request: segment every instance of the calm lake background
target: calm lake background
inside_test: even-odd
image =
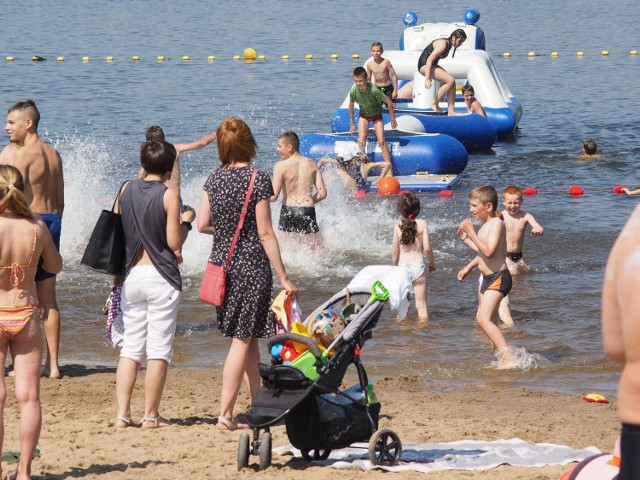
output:
[[[615,185],[640,186],[637,164],[640,148],[639,59],[628,52],[640,49],[637,32],[640,12],[630,0],[612,2],[539,0],[535,5],[512,1],[384,2],[364,7],[360,2],[317,1],[308,3],[268,0],[260,2],[142,1],[95,2],[52,0],[3,5],[4,22],[0,43],[0,107],[7,108],[19,99],[34,98],[42,115],[39,132],[61,152],[65,167],[66,201],[61,247],[66,267],[57,282],[62,319],[62,363],[116,364],[118,353],[105,344],[103,307],[111,280],[78,264],[100,209],[109,208],[120,182],[136,174],[138,149],[148,125],[160,124],[171,142],[189,142],[211,132],[228,116],[239,116],[248,121],[261,147],[255,165],[270,172],[278,158],[275,147],[279,133],[291,129],[299,133],[330,132],[330,119],[351,86],[351,71],[367,59],[371,42],[380,40],[388,51],[398,47],[404,12],[416,11],[420,23],[461,21],[467,8],[476,8],[497,69],[525,110],[516,138],[497,143],[489,153],[473,154],[452,199],[424,195],[422,216],[428,220],[438,271],[429,278],[428,301],[431,323],[418,326],[414,312],[400,325],[387,309],[371,341],[366,344],[363,359],[371,375],[416,374],[431,388],[445,388],[462,383],[521,386],[574,393],[615,393],[620,368],[603,357],[600,333],[600,298],[604,265],[615,237],[640,198],[614,195]],[[532,272],[516,279],[511,308],[517,325],[506,333],[508,341],[548,359],[527,372],[498,372],[489,367],[492,359],[486,337],[475,327],[474,316],[477,305],[475,276],[461,285],[455,274],[473,255],[454,235],[459,222],[468,216],[468,191],[487,181],[500,190],[510,184],[540,189],[539,195],[525,197],[523,209],[532,213],[545,228],[544,238],[527,237],[524,252]],[[361,202],[345,201],[339,185],[329,184],[329,198],[316,208],[327,248],[315,253],[284,245],[283,254],[289,275],[299,287],[305,314],[345,286],[364,265],[388,263],[397,199],[372,196]],[[184,291],[172,364],[190,368],[220,368],[228,344],[217,331],[213,309],[198,302],[197,291],[212,239],[193,231],[185,246]],[[202,186],[211,168],[218,163],[215,147],[182,155],[183,198],[196,207]],[[584,139],[595,138],[604,156],[594,161],[578,157]],[[266,59],[250,63],[231,59],[250,46]],[[585,196],[568,196],[571,185],[583,186]],[[47,58],[46,62],[31,62],[33,54]],[[273,206],[274,223],[279,215],[279,203]]]

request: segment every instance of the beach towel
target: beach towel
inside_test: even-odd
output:
[[[401,267],[384,265],[372,265],[363,268],[351,281],[346,288],[352,291],[359,290],[370,290],[372,285],[376,281],[381,281],[385,287],[389,292],[388,305],[392,311],[396,311],[399,318],[406,317],[409,306],[411,294],[413,294],[413,288],[412,284],[409,280],[405,270]]]
[[[358,443],[348,448],[332,451],[328,459],[315,461],[315,463],[341,469],[356,468],[366,471],[377,469],[396,472],[411,471],[429,472],[440,470],[486,470],[505,464],[521,467],[542,467],[548,465],[563,465],[581,460],[602,452],[593,446],[580,450],[575,450],[565,446],[546,443],[531,444],[517,438],[508,440],[486,441],[467,440],[442,443],[419,443],[403,442],[401,461],[397,466],[374,466],[368,458],[368,443]],[[290,445],[274,448],[274,453],[281,455],[290,454],[300,458],[300,452]]]
[[[118,283],[113,286],[106,303],[105,308],[107,315],[106,329],[105,336],[108,343],[114,348],[121,349],[124,335],[124,328],[121,305],[121,297],[122,283]]]
[[[285,290],[281,290],[273,302],[271,308],[275,315],[276,325],[276,333],[282,333],[291,331],[291,325],[295,322],[301,322],[302,312],[296,300],[291,300]]]

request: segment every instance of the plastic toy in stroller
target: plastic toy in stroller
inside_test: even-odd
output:
[[[290,443],[300,451],[305,460],[326,459],[332,450],[346,447],[357,442],[369,442],[368,449],[369,459],[376,465],[397,465],[402,452],[402,445],[397,434],[389,429],[378,430],[378,421],[381,407],[360,359],[361,347],[370,338],[390,294],[380,281],[375,281],[370,289],[342,290],[314,311],[305,322],[306,329],[294,326],[293,331],[275,335],[268,340],[269,349],[272,353],[272,363],[259,365],[263,383],[252,403],[247,419],[254,435],[251,441],[248,433],[242,433],[239,438],[237,461],[238,470],[248,467],[250,454],[259,455],[259,469],[263,470],[271,464],[271,436],[270,427],[284,424]],[[358,384],[345,389],[340,388],[347,369],[352,364],[356,365]]]

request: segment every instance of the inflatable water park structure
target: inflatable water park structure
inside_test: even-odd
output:
[[[398,128],[392,131],[388,113],[382,113],[385,124],[385,138],[391,154],[394,174],[398,178],[402,190],[425,191],[437,191],[449,189],[458,182],[460,173],[467,167],[468,152],[487,150],[500,138],[507,138],[514,135],[522,114],[522,107],[501,78],[490,55],[485,51],[485,36],[483,30],[475,24],[481,16],[476,9],[465,11],[464,22],[417,24],[417,15],[409,11],[404,17],[405,28],[400,39],[399,50],[385,50],[382,56],[390,60],[398,76],[400,93],[406,92],[406,98],[396,98],[395,111]],[[468,39],[456,50],[454,58],[450,55],[438,63],[456,79],[455,117],[436,112],[431,108],[440,84],[434,80],[431,89],[426,89],[424,76],[418,72],[417,65],[420,54],[434,40],[447,37],[458,28],[465,30]],[[301,153],[313,159],[350,155],[357,146],[357,135],[349,135],[349,93],[331,120],[332,134],[319,133],[304,135],[301,139]],[[487,113],[487,118],[467,112],[460,90],[466,84],[473,85],[476,97]],[[382,161],[382,153],[377,144],[374,132],[370,130],[367,140],[366,150],[371,161]],[[360,115],[356,104],[355,120]],[[447,109],[446,101],[439,106]]]

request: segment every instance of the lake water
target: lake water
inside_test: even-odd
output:
[[[62,363],[116,364],[118,354],[105,344],[103,306],[111,279],[88,271],[78,263],[100,209],[109,207],[119,183],[137,173],[137,153],[147,125],[162,124],[169,141],[188,142],[212,131],[226,116],[240,116],[249,122],[261,148],[255,165],[270,172],[278,158],[275,147],[279,133],[291,129],[303,134],[330,131],[330,119],[351,86],[351,71],[367,58],[371,41],[381,41],[388,50],[397,48],[405,11],[416,11],[420,22],[459,21],[469,6],[479,9],[487,47],[507,85],[523,105],[524,113],[517,138],[495,144],[492,152],[472,155],[451,200],[425,194],[422,214],[428,221],[439,272],[429,278],[428,300],[431,323],[426,327],[417,325],[413,310],[407,322],[398,324],[387,310],[362,358],[372,375],[417,374],[433,389],[466,383],[522,386],[575,393],[615,391],[620,368],[603,357],[600,333],[600,297],[604,264],[615,238],[638,199],[612,194],[616,185],[640,186],[636,165],[639,154],[639,58],[628,53],[640,47],[636,33],[640,12],[630,0],[621,0],[606,6],[594,0],[557,2],[542,0],[533,6],[510,1],[447,2],[442,5],[397,1],[364,7],[354,2],[320,1],[308,3],[268,0],[260,2],[155,2],[133,1],[92,2],[58,0],[33,2],[27,15],[20,4],[4,5],[4,34],[0,43],[0,104],[7,108],[18,99],[34,98],[41,112],[40,135],[59,149],[65,165],[66,201],[61,248],[66,266],[58,281],[62,323]],[[506,332],[507,340],[549,360],[526,372],[497,372],[489,367],[492,359],[486,337],[475,327],[476,282],[458,283],[456,273],[473,255],[454,236],[458,223],[468,215],[468,191],[483,183],[491,183],[500,190],[509,184],[540,189],[539,195],[525,197],[524,210],[532,212],[545,229],[544,238],[526,238],[525,253],[532,272],[517,278],[511,300],[516,326]],[[361,268],[370,264],[389,264],[396,200],[372,196],[363,202],[344,201],[338,185],[329,184],[329,198],[316,209],[327,247],[318,253],[283,246],[283,255],[289,274],[300,287],[302,308],[307,313],[346,285]],[[212,240],[193,231],[185,245],[184,290],[173,363],[184,368],[220,368],[228,345],[216,330],[213,309],[197,302],[197,289]],[[182,156],[183,198],[196,206],[205,179],[217,160],[215,146]],[[605,156],[595,161],[578,158],[583,140],[594,137]],[[249,63],[231,59],[250,46],[266,59]],[[582,185],[586,195],[574,198],[567,193],[571,185]],[[33,54],[47,58],[47,62],[31,62]],[[273,207],[274,219],[278,218],[279,205]]]

